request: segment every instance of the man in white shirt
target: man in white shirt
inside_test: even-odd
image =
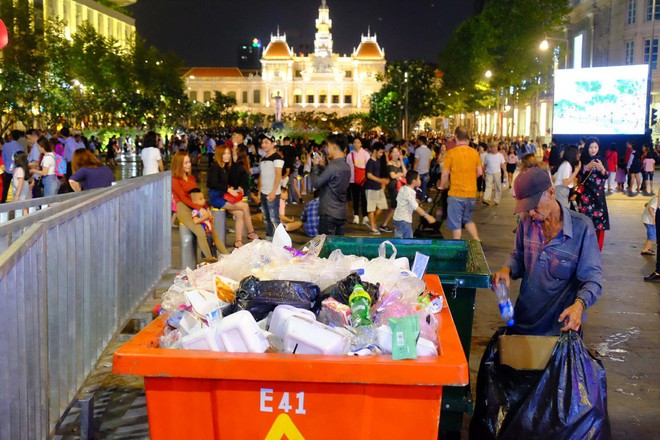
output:
[[[425,136],[419,136],[417,140],[417,147],[415,150],[414,170],[418,172],[422,183],[421,186],[422,200],[426,199],[429,177],[430,166],[432,155],[431,151],[426,144],[427,140]]]
[[[157,133],[150,131],[144,136],[143,143],[143,147],[140,154],[143,164],[143,174],[144,176],[164,171],[164,167],[160,150],[157,145]]]
[[[505,170],[505,166],[506,162],[503,156],[499,153],[497,144],[491,143],[489,147],[489,151],[484,158],[484,171],[486,175],[486,185],[483,199],[483,203],[487,205],[499,205],[501,198],[502,174]],[[490,199],[494,191],[494,196]]]
[[[284,165],[284,161],[278,153],[276,149],[276,139],[274,135],[270,134],[263,134],[261,143],[262,149],[265,154],[260,164],[260,203],[266,229],[266,238],[272,238],[275,230],[280,223],[280,219],[279,212],[282,174]]]

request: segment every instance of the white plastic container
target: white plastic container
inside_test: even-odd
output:
[[[392,331],[390,327],[386,325],[382,325],[376,329],[377,342],[378,346],[385,354],[392,354]],[[418,357],[433,356],[438,356],[437,348],[433,342],[420,337],[417,342],[416,348]]]
[[[227,351],[222,340],[221,335],[218,329],[210,327],[206,331],[207,342],[209,346],[212,351],[223,352]]]
[[[315,322],[316,320],[314,313],[308,310],[298,308],[288,305],[279,305],[274,310],[271,318],[270,325],[268,330],[280,339],[284,339],[284,332],[286,323],[290,317],[295,316],[299,317],[310,322]]]
[[[217,309],[221,308],[222,304],[216,295],[213,293],[202,290],[191,290],[185,292],[185,296],[191,304],[194,311],[202,317],[205,317],[207,313],[209,313]]]
[[[208,331],[213,329],[206,327],[203,329],[201,329],[192,334],[187,335],[180,340],[181,343],[184,348],[190,350],[212,350],[210,343],[209,345]]]
[[[306,354],[337,355],[342,355],[348,353],[350,342],[348,338],[325,325],[317,322],[311,322],[303,318],[296,316],[291,316],[287,321],[285,325],[284,336],[284,349],[285,353]]]
[[[220,335],[221,340],[227,352],[242,352],[263,353],[268,349],[269,345],[267,340],[251,313],[245,310],[241,310],[222,319],[217,329]]]

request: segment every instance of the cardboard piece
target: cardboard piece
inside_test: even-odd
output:
[[[557,336],[506,335],[500,335],[499,340],[499,347],[500,363],[519,370],[544,370],[548,363],[558,339]]]

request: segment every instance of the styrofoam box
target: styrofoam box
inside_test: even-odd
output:
[[[207,334],[208,330],[213,330],[208,328],[201,329],[192,334],[186,336],[182,338],[180,342],[185,349],[194,350],[213,350],[209,343],[209,339]]]
[[[297,316],[291,316],[287,321],[285,325],[284,338],[284,348],[286,353],[308,354],[342,355],[348,352],[350,342],[348,338],[336,332],[331,328],[323,324],[316,322],[311,322]]]
[[[241,310],[224,318],[217,327],[222,342],[227,352],[243,352],[262,353],[266,351],[269,345],[267,340],[251,313],[245,310]]]
[[[284,340],[284,331],[287,320],[292,316],[297,316],[310,322],[317,321],[314,313],[308,310],[298,308],[288,305],[280,305],[275,308],[270,322],[269,331],[279,338]]]

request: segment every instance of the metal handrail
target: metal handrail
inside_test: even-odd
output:
[[[56,422],[72,400],[109,341],[124,324],[171,263],[171,229],[170,224],[171,172],[129,180],[100,192],[90,192],[1,226],[5,228],[22,226],[24,230],[0,255],[0,394],[0,439],[27,438],[47,438],[52,435]]]

